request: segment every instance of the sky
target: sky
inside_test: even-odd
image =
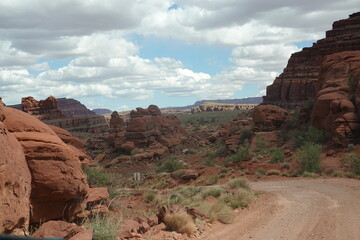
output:
[[[325,37],[325,31],[330,29],[334,21],[347,18],[349,14],[359,11],[359,0],[301,0],[115,0],[0,0],[0,94],[5,104],[19,104],[22,97],[32,96],[39,100],[49,96],[75,98],[91,109],[100,108],[122,111],[155,104],[161,107],[190,105],[199,100],[253,97],[265,95],[265,89],[284,69],[291,54],[311,45],[317,40]]]

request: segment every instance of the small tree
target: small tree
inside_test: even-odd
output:
[[[302,172],[319,172],[321,169],[320,158],[320,154],[322,149],[321,145],[316,144],[308,142],[306,142],[297,152],[298,160],[300,163],[302,168]]]

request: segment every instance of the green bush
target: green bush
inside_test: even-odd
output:
[[[240,187],[232,196],[232,200],[231,198],[228,204],[231,208],[235,209],[239,207],[243,207],[244,208],[248,207],[248,206],[255,196],[254,193],[245,189],[241,189]]]
[[[224,191],[222,188],[214,187],[209,188],[205,189],[202,193],[202,198],[205,199],[210,196],[217,198],[219,198]]]
[[[104,170],[104,169],[99,167],[97,168],[86,167],[83,171],[87,176],[87,180],[89,185],[92,187],[106,187],[112,184],[112,175]]]
[[[89,229],[93,229],[93,240],[116,240],[119,234],[121,219],[116,219],[116,218],[105,215],[96,214],[94,217],[87,219],[85,223],[85,227]]]
[[[266,173],[266,172],[263,168],[259,167],[261,168],[256,169],[255,174],[258,175],[265,175]]]
[[[276,169],[272,169],[272,170],[267,171],[266,175],[270,176],[271,175],[279,175],[277,176],[281,175],[281,172],[280,171]]]
[[[232,189],[237,189],[241,188],[245,189],[250,190],[250,185],[248,181],[244,178],[237,178],[235,179],[229,180],[227,184],[226,185],[227,188]]]
[[[208,185],[213,185],[217,183],[220,177],[218,174],[216,174],[210,177],[210,178],[207,182]]]
[[[231,162],[236,163],[240,163],[244,161],[247,161],[251,159],[251,156],[249,152],[249,148],[247,147],[241,146],[236,153],[233,154],[225,158],[224,161],[225,163],[229,163]]]
[[[211,167],[215,165],[214,162],[215,158],[219,157],[220,156],[225,153],[226,149],[226,147],[227,146],[223,145],[219,147],[216,151],[212,153],[208,153],[207,155],[208,155],[207,159],[205,160],[203,164],[206,166],[207,166]]]
[[[283,162],[285,161],[285,157],[283,153],[283,150],[280,148],[274,148],[274,149],[271,154],[271,158],[270,163],[278,163]]]
[[[242,131],[241,129],[240,135],[240,139],[239,139],[242,144],[243,142],[244,144],[245,140],[250,140],[252,133],[253,132],[247,129],[243,129]]]
[[[297,135],[295,139],[295,144],[297,148],[301,147],[306,143],[310,142],[311,143],[317,144],[321,144],[325,143],[328,139],[329,137],[329,133],[323,130],[321,130],[311,126],[310,125],[306,131],[298,132]]]
[[[360,175],[360,156],[354,152],[352,153],[347,154],[340,159],[340,161],[341,165],[349,170],[356,175]]]
[[[173,156],[160,160],[159,164],[158,169],[160,172],[173,172],[180,169],[184,168],[183,164],[176,158],[176,157]]]
[[[303,172],[302,176],[306,177],[315,178],[319,177],[319,175],[313,172],[309,172],[305,171],[306,172]]]
[[[233,213],[225,203],[220,202],[216,202],[216,203],[209,205],[211,204],[202,204],[200,207],[200,211],[208,218],[210,222],[218,221],[225,224],[230,223],[232,222],[234,218],[234,214]]]
[[[319,172],[321,169],[320,160],[320,156],[322,148],[321,145],[315,144],[310,142],[306,142],[297,152],[297,158],[301,165],[302,171],[303,172],[310,172],[314,173],[315,172]]]

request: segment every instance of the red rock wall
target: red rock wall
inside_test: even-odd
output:
[[[303,49],[302,51],[292,54],[284,71],[275,80],[272,85],[268,86],[266,95],[264,99],[264,104],[272,104],[287,108],[291,108],[297,105],[302,105],[305,100],[314,100],[321,87],[321,83],[319,79],[320,67],[322,60],[324,56],[339,52],[360,50],[360,14],[354,14],[347,19],[334,22],[333,29],[326,32],[326,38],[317,41],[312,47]]]
[[[338,145],[346,146],[350,143],[356,143],[359,141],[360,133],[360,121],[359,117],[360,101],[360,87],[358,83],[360,79],[360,51],[349,51],[347,52],[336,53],[325,57],[321,65],[321,69],[319,79],[322,86],[316,97],[311,117],[311,122],[313,126],[324,129],[332,133],[334,143]]]

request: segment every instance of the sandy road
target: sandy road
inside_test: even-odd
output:
[[[229,225],[218,225],[201,237],[201,239],[216,240],[240,240],[244,239],[267,240],[315,240],[319,239],[334,240],[360,240],[360,181],[351,179],[305,179],[285,181],[279,181],[257,182],[252,184],[254,190],[263,192],[255,201],[248,210],[241,211],[236,218],[234,223]]]

